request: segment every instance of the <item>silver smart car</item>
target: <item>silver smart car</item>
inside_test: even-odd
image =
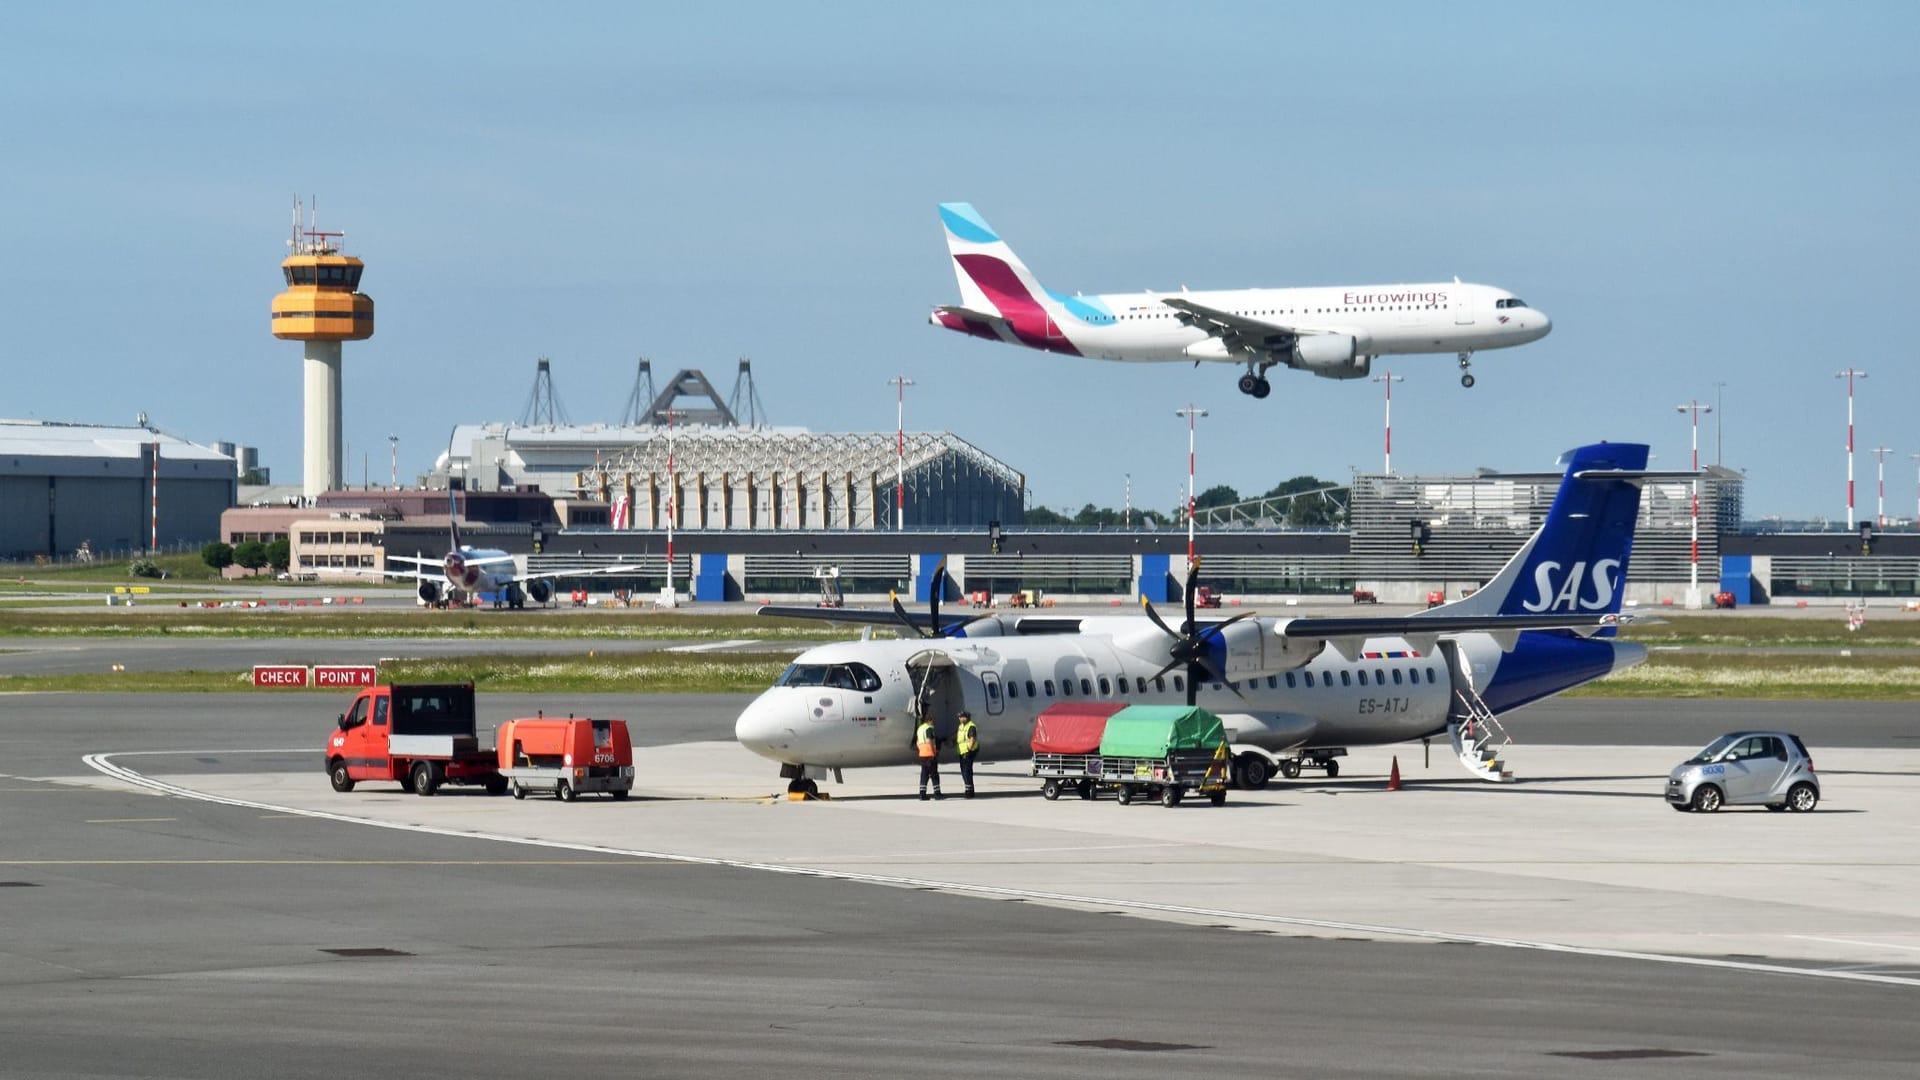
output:
[[[1671,772],[1665,788],[1666,801],[1677,811],[1715,812],[1723,805],[1764,805],[1769,811],[1812,811],[1820,798],[1820,787],[1810,755],[1799,736],[1782,732],[1734,732],[1718,738]]]

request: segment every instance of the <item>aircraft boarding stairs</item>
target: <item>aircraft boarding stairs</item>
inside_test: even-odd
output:
[[[1511,782],[1512,774],[1500,756],[1512,743],[1511,738],[1474,686],[1470,667],[1459,656],[1452,642],[1442,641],[1440,645],[1452,679],[1453,699],[1449,712],[1447,730],[1452,749],[1468,772],[1490,783]]]

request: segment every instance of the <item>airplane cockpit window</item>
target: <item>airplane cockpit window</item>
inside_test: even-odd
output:
[[[871,693],[881,689],[881,679],[871,668],[862,663],[832,665],[820,664],[791,664],[776,682],[776,686],[800,687],[823,686]]]
[[[1528,307],[1525,301],[1516,297],[1496,299],[1494,307],[1497,309],[1522,308]]]

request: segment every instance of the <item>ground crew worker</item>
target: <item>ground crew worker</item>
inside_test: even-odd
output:
[[[928,785],[931,780],[933,799],[942,798],[937,763],[939,740],[931,721],[923,718],[916,729],[915,742],[920,765],[919,798],[923,801],[928,800]]]
[[[977,728],[969,712],[963,711],[958,714],[958,726],[956,732],[956,746],[964,788],[963,798],[970,799],[974,796],[973,765],[979,749],[979,740]]]

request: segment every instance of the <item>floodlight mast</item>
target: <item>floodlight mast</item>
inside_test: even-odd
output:
[[[1712,405],[1703,405],[1696,401],[1677,406],[1677,411],[1690,414],[1692,441],[1691,467],[1693,474],[1691,491],[1690,578],[1685,604],[1688,609],[1698,609],[1702,606],[1699,585],[1698,518],[1699,488],[1698,439],[1698,419],[1701,412],[1712,413]]]
[[[1187,501],[1187,560],[1190,576],[1195,560],[1194,516],[1195,512],[1195,418],[1209,415],[1206,409],[1190,404],[1184,408],[1175,410],[1175,415],[1184,417],[1188,420],[1189,438]]]

